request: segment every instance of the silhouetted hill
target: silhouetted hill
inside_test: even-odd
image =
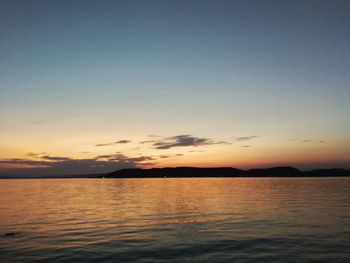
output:
[[[338,168],[333,168],[331,169],[318,169],[310,171],[304,172],[305,176],[315,177],[316,176],[320,177],[335,176],[350,176],[350,170],[346,169]]]
[[[113,172],[105,175],[104,177],[121,178],[150,178],[173,177],[221,177],[244,176],[244,171],[239,169],[227,167],[219,168],[207,168],[185,167],[177,167],[175,168],[163,168],[141,169],[124,169]]]
[[[123,169],[104,175],[107,178],[152,178],[175,177],[183,178],[190,177],[318,177],[341,176],[350,176],[350,170],[342,169],[322,169],[303,172],[293,167],[275,167],[258,169],[242,170],[230,167],[212,168],[181,167],[180,167],[173,168],[169,168],[136,169]]]
[[[298,176],[302,176],[303,172],[293,167],[272,167],[270,168],[252,169],[245,171],[245,175],[249,176],[260,177],[269,177],[273,176],[284,177]]]
[[[27,175],[29,176],[9,175],[0,175],[0,179],[34,179],[77,178],[99,178],[103,177],[110,178],[153,178],[176,177],[180,178],[193,177],[272,177],[350,177],[350,170],[348,169],[337,168],[327,169],[319,169],[308,171],[301,171],[293,167],[276,167],[246,170],[242,170],[230,167],[207,168],[187,167],[177,167],[173,168],[163,168],[141,169],[137,168],[129,169],[122,169],[110,173],[104,174],[74,175],[36,176]]]

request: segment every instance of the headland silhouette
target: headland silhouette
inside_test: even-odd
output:
[[[337,168],[327,169],[319,169],[308,171],[302,171],[292,167],[287,166],[285,167],[277,167],[243,170],[231,167],[204,168],[194,167],[155,168],[147,169],[131,168],[133,169],[123,169],[102,175],[102,177],[109,178],[158,178],[171,177],[176,178],[199,177],[327,177],[350,176],[350,170],[348,169]]]

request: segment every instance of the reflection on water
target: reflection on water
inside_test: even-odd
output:
[[[0,180],[0,262],[192,262],[350,262],[350,179],[343,178],[333,179],[305,179],[285,178],[263,179],[244,178],[174,179],[96,179]],[[9,236],[5,234],[11,232],[16,234]]]

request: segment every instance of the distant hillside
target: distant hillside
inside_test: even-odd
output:
[[[151,178],[172,177],[222,177],[243,176],[244,172],[243,170],[228,167],[218,168],[206,168],[184,167],[178,167],[174,168],[163,168],[141,169],[124,169],[113,172],[105,175],[105,177],[122,178],[146,178],[153,177]]]
[[[350,176],[350,170],[342,169],[322,169],[303,172],[293,167],[275,167],[259,169],[242,170],[230,167],[208,168],[184,167],[177,167],[173,168],[163,168],[141,169],[133,168],[135,169],[123,169],[103,175],[107,178],[154,178],[175,177],[179,178],[194,177],[318,177],[341,176]]]
[[[0,179],[56,179],[60,178],[64,179],[75,178],[99,178],[103,177],[108,178],[162,178],[166,177],[183,178],[188,178],[195,177],[199,178],[204,177],[346,177],[350,177],[350,170],[348,169],[337,168],[329,169],[319,169],[308,171],[301,171],[293,167],[276,167],[256,169],[245,170],[229,167],[208,168],[186,167],[176,167],[174,168],[162,168],[140,169],[139,168],[125,169],[118,170],[110,173],[104,174],[73,175],[59,175],[51,176],[47,175],[39,176],[35,176],[29,175],[25,176],[13,175],[0,175]]]

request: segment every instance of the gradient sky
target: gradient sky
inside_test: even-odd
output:
[[[204,166],[231,166],[242,168],[289,165],[302,169],[329,167],[350,167],[350,1],[178,1],[33,1],[1,0],[0,8],[0,174],[67,174],[105,172],[125,167]]]

